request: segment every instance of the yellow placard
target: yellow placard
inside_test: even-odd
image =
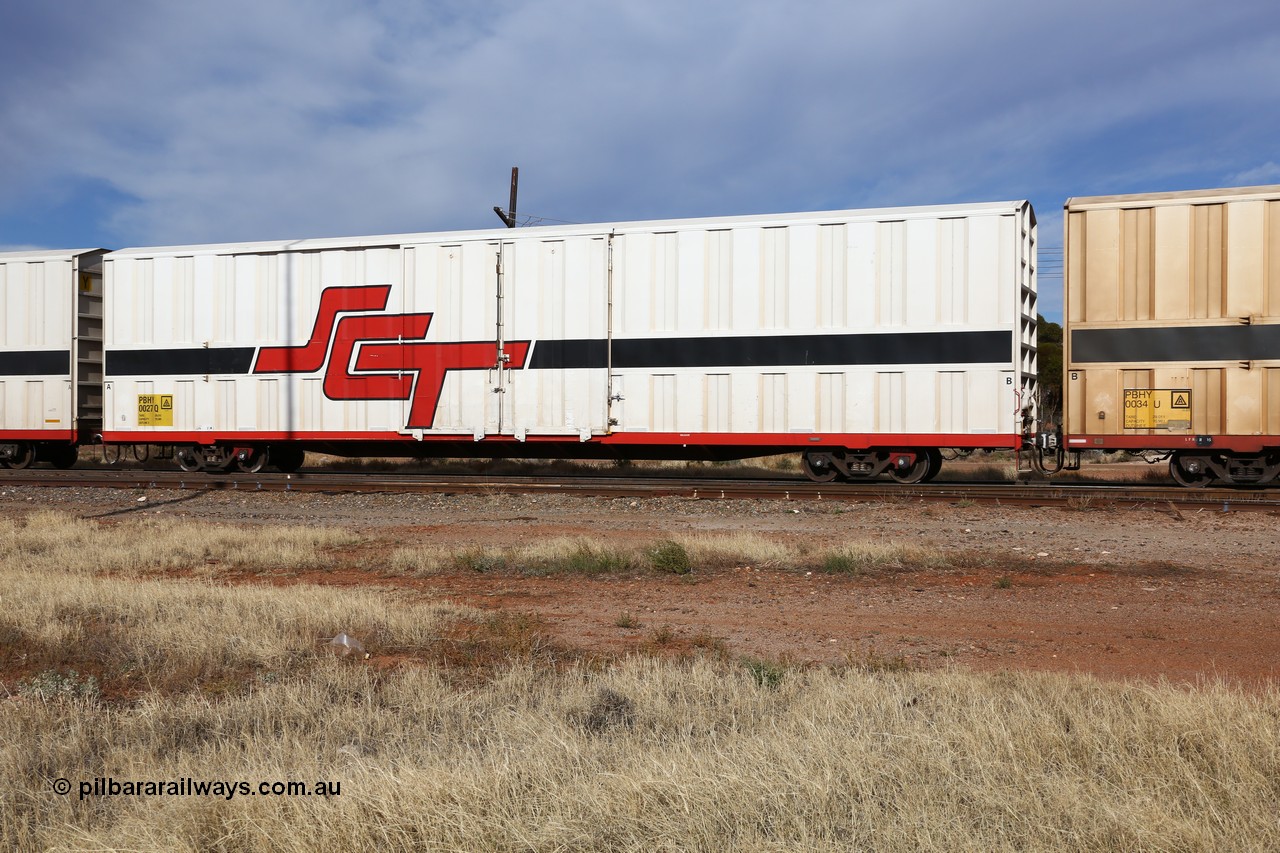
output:
[[[141,394],[138,397],[138,426],[173,426],[173,395]]]
[[[1187,389],[1124,389],[1124,429],[1191,429],[1191,391]]]

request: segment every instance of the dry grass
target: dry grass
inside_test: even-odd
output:
[[[74,518],[58,512],[39,512],[22,519],[0,518],[0,566],[46,569],[84,574],[111,573],[127,574],[228,565],[257,570],[318,568],[330,561],[324,550],[359,542],[356,536],[340,529],[309,526],[260,528],[249,531],[242,527],[145,516],[117,523],[101,523]]]
[[[179,538],[205,541],[188,559],[239,569],[251,557],[194,523],[175,528],[123,524],[118,546],[66,552],[42,528],[79,536],[84,522],[40,515],[6,529],[0,566],[5,690],[0,692],[0,848],[19,850],[615,850],[692,849],[1059,850],[1274,849],[1280,846],[1280,693],[1103,683],[1085,677],[915,672],[871,658],[839,668],[800,668],[768,661],[735,661],[709,637],[706,654],[683,661],[631,658],[606,668],[548,657],[539,625],[521,617],[406,602],[378,590],[219,585],[213,580],[118,575],[155,568],[147,559],[125,556],[130,538],[147,554],[173,551]],[[97,779],[338,782],[339,796],[78,796],[79,784]],[[314,639],[342,630],[366,640],[376,654],[368,663],[318,655]],[[485,678],[458,681],[451,669],[464,659],[485,665]],[[329,545],[312,543],[298,555],[324,563]],[[670,640],[660,625],[650,628],[655,648]],[[71,780],[70,795],[52,793],[56,778]],[[904,560],[893,551],[870,559]]]
[[[987,564],[982,556],[966,552],[949,552],[939,548],[871,540],[854,540],[834,550],[809,550],[774,538],[748,533],[716,535],[704,534],[684,535],[647,544],[601,546],[581,538],[550,539],[520,546],[470,546],[461,548],[438,546],[411,546],[394,549],[387,564],[394,573],[424,576],[451,570],[514,571],[530,574],[574,573],[593,574],[616,572],[670,571],[670,555],[682,551],[692,572],[735,567],[773,568],[794,570],[811,569],[854,573],[927,569],[970,568]]]
[[[897,571],[912,569],[944,569],[954,567],[962,557],[936,548],[899,543],[870,540],[852,543],[823,555],[821,567],[824,571],[836,573],[860,573],[890,570]],[[964,557],[965,565],[971,564],[970,558]]]
[[[239,690],[244,680],[292,671],[315,658],[319,639],[345,631],[384,651],[420,650],[437,642],[442,621],[465,614],[459,608],[390,606],[386,597],[375,589],[348,591],[298,584],[285,591],[262,586],[218,585],[214,574],[224,570],[270,570],[327,563],[324,547],[351,542],[349,533],[313,528],[264,528],[255,535],[207,524],[139,521],[107,526],[46,512],[31,516],[24,522],[0,521],[0,588],[9,606],[0,611],[0,662],[8,670],[56,683],[74,669],[80,684],[89,677],[110,694],[131,695],[153,689]],[[194,566],[200,578],[184,582],[164,581],[137,573]]]
[[[17,704],[0,721],[0,765],[14,794],[0,802],[0,842],[13,849],[247,850],[786,849],[967,850],[1205,850],[1274,848],[1280,841],[1273,806],[1280,794],[1280,702],[1275,694],[1248,697],[1218,688],[1195,690],[1103,684],[1084,678],[776,669],[705,661],[682,664],[632,660],[603,673],[574,669],[553,674],[517,664],[478,688],[460,692],[432,671],[410,670],[379,679],[369,668],[332,663],[308,675],[215,702],[195,694],[114,711],[85,702]],[[338,781],[338,797],[121,797],[80,799],[49,794],[48,777],[96,778]]]

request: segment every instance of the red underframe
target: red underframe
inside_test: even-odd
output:
[[[895,434],[747,433],[657,433],[620,431],[607,435],[593,435],[587,443],[610,445],[654,446],[693,445],[732,447],[848,448],[861,449],[876,447],[904,448],[917,447],[945,447],[999,449],[1017,449],[1023,442],[1020,434]],[[196,431],[131,431],[104,431],[103,438],[106,443],[198,444],[202,445],[300,441],[309,442],[358,441],[417,442],[413,436],[390,431],[326,432],[235,431],[231,432]],[[576,434],[542,435],[526,434],[523,444],[560,443],[582,443]],[[472,440],[472,433],[429,433],[423,435],[422,443],[444,441],[455,442]],[[520,443],[512,434],[493,434],[476,443]]]
[[[74,441],[76,437],[76,431],[67,429],[45,430],[36,429],[34,430],[6,430],[0,431],[0,442],[9,441],[68,442]]]
[[[1280,447],[1280,436],[1260,435],[1211,435],[1212,443],[1208,445],[1197,445],[1197,434],[1179,434],[1173,435],[1063,435],[1063,446],[1068,450],[1105,450],[1202,451],[1227,450],[1247,453],[1258,452],[1264,449]]]

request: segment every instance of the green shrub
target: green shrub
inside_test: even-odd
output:
[[[688,552],[682,544],[673,540],[664,540],[656,545],[650,552],[650,561],[653,568],[657,571],[680,575],[690,574],[692,567]]]
[[[752,658],[744,658],[742,662],[749,672],[758,686],[774,689],[779,687],[785,675],[785,667],[778,663]]]

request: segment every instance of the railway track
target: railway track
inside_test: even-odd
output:
[[[1123,509],[1212,509],[1220,511],[1280,511],[1280,490],[1190,489],[1175,487],[1057,481],[1041,482],[971,482],[949,481],[907,486],[887,482],[818,484],[797,478],[741,479],[676,476],[617,477],[582,474],[561,476],[339,472],[309,470],[291,474],[254,474],[212,475],[165,470],[41,470],[3,471],[0,490],[11,487],[140,489],[351,493],[404,492],[447,494],[552,494],[613,497],[681,497],[691,499],[756,499],[853,502],[966,501],[984,504]]]

